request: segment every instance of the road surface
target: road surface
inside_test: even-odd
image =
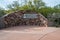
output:
[[[0,30],[0,40],[60,40],[60,28],[50,27],[44,27],[32,26],[16,26],[18,27],[13,27],[7,28]]]

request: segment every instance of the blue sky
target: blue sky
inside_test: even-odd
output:
[[[47,6],[51,6],[52,7],[58,4],[60,4],[60,0],[43,0],[46,4]]]
[[[23,0],[6,0],[0,0],[0,7],[6,8],[6,5],[10,4],[14,1],[19,1],[21,4],[21,1],[23,2]],[[60,4],[60,0],[43,0],[43,2],[45,2],[47,6],[51,6],[52,7],[58,4]]]

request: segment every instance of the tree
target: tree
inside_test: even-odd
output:
[[[45,17],[49,16],[49,15],[54,13],[54,9],[50,7],[46,7],[39,9],[38,13],[39,12],[45,16]]]
[[[17,10],[19,10],[20,6],[19,2],[17,1],[13,1],[13,2],[12,6]]]
[[[18,1],[13,1],[13,3],[8,5],[7,4],[7,8],[8,8],[10,12],[12,12],[20,10],[20,5]]]
[[[34,1],[30,0],[29,1],[27,6],[29,6],[29,10],[33,10],[37,12],[39,11],[39,9],[45,6],[45,3],[41,0],[32,0]]]
[[[37,10],[46,5],[45,4],[42,0],[35,0],[33,1],[34,5],[34,6]]]
[[[34,5],[33,5],[31,0],[29,0],[28,3],[24,4],[26,5],[21,6],[20,10],[34,10]]]
[[[57,5],[53,7],[56,9],[60,9],[60,4]]]
[[[2,8],[0,8],[0,17],[1,17],[6,14],[4,9]]]
[[[60,13],[60,4],[59,4],[55,6],[54,5],[55,13]]]

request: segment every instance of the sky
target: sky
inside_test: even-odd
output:
[[[0,7],[6,8],[7,5],[13,3],[13,1],[19,1],[20,3],[25,1],[24,0],[0,0]],[[43,0],[43,2],[45,2],[47,6],[51,6],[52,7],[58,4],[60,4],[60,0]]]
[[[58,4],[60,4],[60,0],[43,0],[43,2],[45,2],[47,6],[51,6],[52,7]]]

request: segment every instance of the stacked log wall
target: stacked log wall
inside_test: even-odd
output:
[[[0,21],[0,27],[8,27],[21,25],[35,25],[43,26],[47,25],[46,22],[47,24],[47,20],[41,15],[36,12],[32,11],[18,11],[13,13],[12,13],[6,16],[1,18]],[[38,14],[39,15],[37,19],[26,19],[28,20],[23,19],[23,14],[25,14],[25,13]],[[45,23],[44,24],[44,22],[45,22]],[[42,25],[42,24],[43,24],[44,25]]]

